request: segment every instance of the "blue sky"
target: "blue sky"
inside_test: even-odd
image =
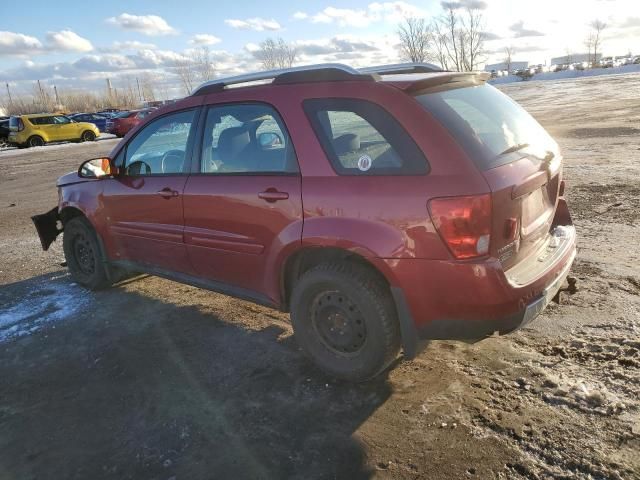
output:
[[[117,83],[123,78],[148,74],[163,80],[168,94],[174,94],[179,85],[171,65],[197,47],[205,46],[211,50],[218,74],[222,75],[260,68],[253,53],[260,42],[269,37],[281,37],[296,46],[300,53],[298,64],[339,61],[359,66],[374,63],[388,63],[400,61],[397,45],[397,26],[404,16],[432,18],[442,13],[441,1],[399,1],[327,0],[302,3],[279,0],[267,2],[259,1],[214,2],[203,0],[189,0],[165,2],[146,0],[112,0],[91,4],[80,4],[75,1],[32,0],[22,6],[15,4],[17,12],[28,8],[38,14],[1,15],[0,20],[0,82],[8,82],[17,92],[30,90],[36,79],[68,89],[101,89],[107,76]],[[485,31],[490,34],[486,46],[487,62],[502,60],[504,46],[512,45],[516,52],[515,59],[543,63],[570,50],[575,53],[583,51],[589,22],[597,18],[608,23],[603,44],[604,55],[620,55],[635,49],[635,54],[640,54],[640,2],[632,0],[456,0],[457,5],[472,4],[480,7],[484,15]]]

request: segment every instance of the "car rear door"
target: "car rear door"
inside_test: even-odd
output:
[[[183,239],[184,224],[183,209],[183,191],[189,172],[195,132],[195,125],[198,109],[188,108],[177,112],[173,112],[156,119],[136,133],[120,151],[115,161],[120,172],[118,176],[105,182],[103,201],[109,233],[108,244],[109,256],[114,259],[142,264],[147,267],[173,272],[192,273]],[[196,99],[194,105],[200,102]]]
[[[301,241],[303,219],[300,176],[294,149],[286,128],[278,112],[271,106],[261,103],[211,105],[203,115],[199,160],[194,162],[194,171],[187,181],[184,197],[185,221],[185,242],[193,268],[199,276],[225,285],[235,294],[269,302],[277,301],[279,285],[273,274],[285,250]]]

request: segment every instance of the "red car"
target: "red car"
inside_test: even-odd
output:
[[[63,247],[73,279],[92,290],[109,286],[128,272],[145,272],[242,298],[291,313],[295,338],[316,364],[334,376],[360,381],[382,373],[403,347],[405,359],[413,357],[427,339],[482,339],[496,332],[506,334],[533,320],[557,293],[572,264],[576,250],[576,235],[563,194],[562,157],[556,143],[522,107],[485,82],[489,74],[438,72],[428,66],[412,64],[357,70],[341,65],[303,67],[216,80],[201,86],[193,95],[153,113],[105,158],[88,160],[78,170],[58,179],[60,204],[47,213],[33,218],[45,250],[64,228]],[[272,83],[256,85],[254,81],[267,79]]]
[[[144,109],[142,110],[135,110],[119,113],[107,121],[106,126],[106,131],[119,137],[123,137],[134,127],[142,123],[145,118],[153,111],[149,109]]]

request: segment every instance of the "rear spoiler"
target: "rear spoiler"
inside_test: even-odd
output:
[[[484,85],[490,77],[490,73],[486,72],[436,72],[428,74],[402,75],[388,75],[383,77],[383,81],[410,94],[415,95],[435,91],[474,86]]]

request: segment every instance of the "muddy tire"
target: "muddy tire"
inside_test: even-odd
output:
[[[295,286],[291,298],[291,318],[297,342],[318,367],[334,377],[359,382],[373,378],[387,368],[396,357],[400,348],[400,331],[394,304],[388,288],[380,278],[363,266],[347,263],[327,263],[315,267],[304,273]]]
[[[84,131],[81,136],[81,140],[82,142],[86,142],[95,141],[96,137],[95,133],[89,130],[85,131]]]
[[[68,267],[72,277],[76,282],[87,288],[94,290],[105,288],[110,285],[96,233],[89,221],[84,217],[75,217],[64,224],[63,247]]]
[[[31,147],[37,147],[44,146],[45,144],[44,139],[39,136],[36,135],[29,137],[26,143],[26,146]]]

